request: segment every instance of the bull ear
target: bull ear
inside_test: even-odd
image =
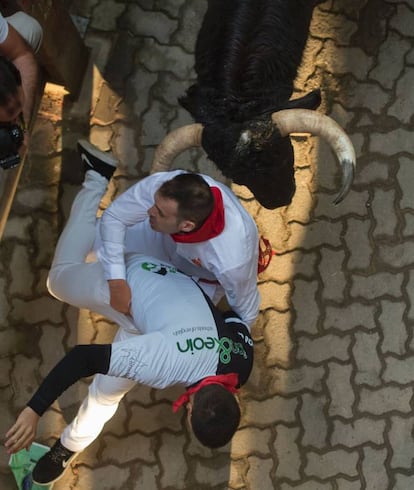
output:
[[[343,172],[342,186],[340,192],[334,201],[335,205],[342,201],[349,191],[352,184],[356,162],[355,151],[351,141],[344,131],[334,120],[327,116],[311,110],[301,109],[290,109],[272,113],[272,119],[282,136],[286,136],[293,133],[309,133],[314,135],[318,135],[326,139],[335,152],[341,165]]]
[[[200,124],[191,124],[179,128],[167,134],[167,135],[161,142],[156,149],[151,168],[151,173],[166,171],[170,169],[175,158],[184,151],[193,147],[200,147],[201,145],[203,126]]]
[[[302,97],[294,99],[288,101],[284,109],[295,109],[297,108],[313,110],[317,109],[321,103],[321,94],[319,89],[317,89]]]

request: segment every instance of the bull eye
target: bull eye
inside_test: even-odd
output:
[[[240,136],[234,149],[236,154],[240,157],[241,155],[245,155],[249,150],[249,146],[251,142],[252,136],[252,134],[250,130],[244,130],[240,135]]]
[[[246,130],[241,133],[238,144],[244,145],[248,145],[249,144],[251,140],[252,134],[250,130]]]

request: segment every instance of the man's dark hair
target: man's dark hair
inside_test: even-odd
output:
[[[233,394],[218,384],[213,384],[201,388],[194,396],[191,418],[191,423],[193,431],[198,440],[205,446],[212,448],[218,448],[227,444],[231,439],[236,431],[240,421],[240,409],[238,403]]]
[[[172,179],[163,183],[158,191],[164,198],[168,198],[174,200],[178,203],[178,216],[179,220],[189,220],[195,222],[196,228],[200,227],[211,213],[214,207],[214,198],[210,186],[200,175],[192,173],[184,173],[176,176]]]
[[[6,104],[9,98],[17,93],[18,87],[20,87],[22,83],[21,76],[19,71],[11,61],[0,55],[0,105]]]

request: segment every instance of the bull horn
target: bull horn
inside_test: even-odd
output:
[[[154,155],[150,173],[165,171],[169,170],[175,158],[184,151],[193,147],[200,147],[201,145],[203,126],[200,124],[197,123],[184,126],[170,132],[161,142],[156,149]]]
[[[276,112],[272,114],[272,121],[277,127],[282,136],[288,136],[289,134],[302,132],[320,136],[326,139],[336,154],[343,170],[342,186],[338,196],[334,199],[334,204],[340,203],[348,193],[352,184],[355,170],[356,162],[355,150],[351,141],[344,131],[332,118],[314,111],[305,109],[288,109]]]

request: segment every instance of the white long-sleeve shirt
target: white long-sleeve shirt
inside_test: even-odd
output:
[[[250,326],[255,320],[259,311],[260,298],[257,287],[257,269],[259,240],[257,228],[254,221],[229,188],[206,175],[202,175],[209,185],[218,187],[222,194],[225,217],[225,227],[219,235],[207,241],[196,243],[175,243],[170,235],[158,233],[167,259],[186,274],[210,281],[217,280],[223,288],[230,307]],[[140,181],[125,192],[112,203],[103,214],[100,225],[100,233],[101,245],[98,251],[99,258],[104,268],[106,279],[126,279],[124,252],[136,252],[157,254],[155,250],[139,250],[140,240],[136,241],[136,250],[132,244],[135,240],[127,238],[129,234],[155,235],[148,222],[148,210],[154,205],[154,194],[164,182],[185,171],[178,171],[156,173]],[[130,243],[125,249],[126,242]]]

